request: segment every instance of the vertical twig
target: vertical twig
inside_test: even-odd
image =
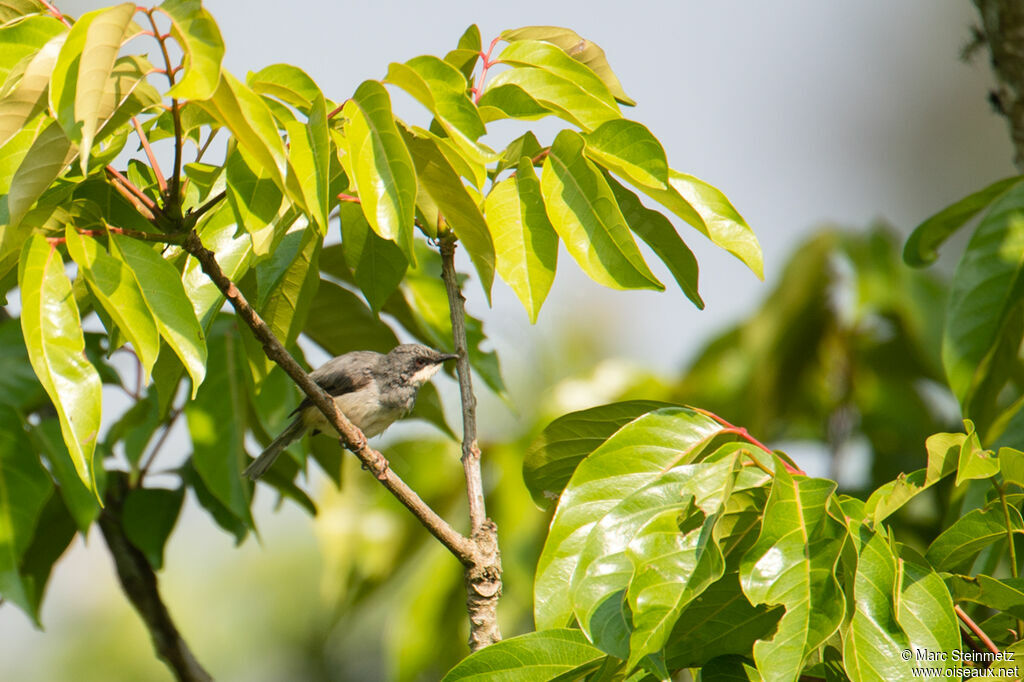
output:
[[[105,507],[99,516],[99,527],[113,557],[118,578],[126,595],[142,619],[150,634],[158,657],[169,667],[177,679],[182,682],[211,682],[213,678],[198,662],[179,632],[160,596],[156,574],[141,551],[129,541],[124,531],[121,514],[127,485],[124,473],[113,473],[108,483]]]
[[[445,284],[449,306],[455,350],[458,354],[457,369],[461,396],[463,425],[462,460],[466,481],[473,541],[477,550],[473,564],[466,567],[467,607],[471,623],[469,643],[472,650],[478,650],[501,639],[496,610],[502,587],[501,577],[502,573],[496,526],[486,515],[481,468],[481,453],[477,442],[476,401],[472,386],[465,326],[464,297],[459,289],[454,263],[456,240],[450,230],[439,234],[439,247],[442,260],[442,277]]]

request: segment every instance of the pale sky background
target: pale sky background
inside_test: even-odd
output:
[[[587,280],[563,250],[552,295],[534,327],[506,285],[495,283],[494,309],[488,311],[478,285],[469,287],[469,312],[482,317],[507,369],[515,402],[516,376],[527,371],[536,349],[591,314],[610,352],[662,373],[679,370],[708,336],[750,311],[773,285],[790,250],[809,230],[826,222],[860,228],[881,217],[904,232],[950,202],[1014,172],[1004,121],[992,113],[985,97],[992,79],[983,54],[967,65],[958,58],[977,16],[969,1],[747,2],[632,2],[524,0],[502,3],[437,1],[352,3],[218,0],[205,3],[220,25],[227,48],[224,65],[238,76],[279,61],[305,68],[330,98],[341,102],[363,79],[383,77],[389,62],[451,50],[468,23],[479,24],[485,45],[503,29],[535,24],[565,25],[602,46],[628,94],[639,103],[625,115],[646,124],[663,143],[671,165],[722,188],[755,231],[764,249],[766,284],[685,225],[679,228],[701,264],[701,291],[708,309],[700,313],[686,300],[659,262],[650,264],[668,288],[665,293],[609,291]],[[55,569],[42,615],[49,634],[41,634],[13,607],[0,608],[0,679],[20,679],[5,661],[43,656],[64,637],[75,637],[69,624],[90,605],[117,598],[110,561],[96,532],[84,549],[80,541]],[[166,581],[183,589],[200,572],[193,560],[224,561],[237,555],[229,539],[193,509],[186,512],[168,550]],[[274,519],[263,509],[264,547],[249,542],[241,551],[255,560],[287,534],[311,535],[304,515],[287,512]],[[422,125],[428,120],[422,108],[396,97],[399,114]],[[72,16],[107,3],[57,2]]]

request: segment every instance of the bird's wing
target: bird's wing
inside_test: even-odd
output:
[[[354,351],[332,359],[314,371],[309,375],[317,384],[333,397],[356,391],[366,386],[372,379],[372,368],[381,355],[371,351]],[[312,405],[312,401],[307,396],[291,414],[293,415]]]

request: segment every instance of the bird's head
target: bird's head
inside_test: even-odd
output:
[[[449,354],[441,353],[429,347],[419,344],[402,344],[390,351],[385,357],[385,362],[390,372],[394,372],[403,378],[408,383],[418,388],[431,379],[437,372],[445,361],[458,358],[458,354]]]

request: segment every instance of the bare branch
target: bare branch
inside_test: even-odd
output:
[[[142,619],[150,634],[158,657],[165,662],[180,682],[211,682],[213,678],[198,662],[179,632],[160,596],[157,577],[145,556],[128,539],[124,531],[121,516],[126,485],[125,474],[120,472],[112,472],[106,497],[106,504],[99,518],[100,529],[113,558],[118,578],[126,595]]]
[[[459,288],[454,262],[456,239],[450,231],[440,234],[440,251],[442,259],[442,274],[448,298],[455,350],[458,354],[457,367],[461,396],[463,428],[462,459],[466,481],[473,540],[478,551],[476,562],[466,568],[467,606],[471,623],[469,645],[474,651],[501,640],[496,609],[502,589],[502,572],[496,525],[486,516],[481,467],[481,453],[477,441],[476,400],[473,392],[465,324],[464,297]]]

